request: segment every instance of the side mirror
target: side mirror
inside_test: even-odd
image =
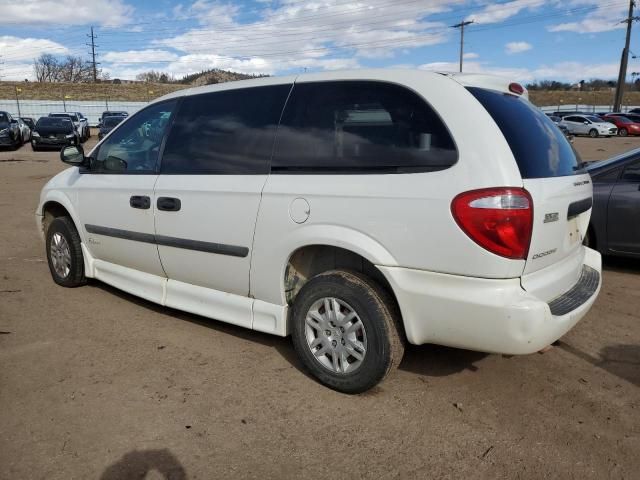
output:
[[[589,122],[587,121],[582,122],[585,124],[583,125],[589,125]]]
[[[60,157],[62,162],[75,166],[81,166],[86,163],[86,159],[84,155],[84,151],[81,145],[73,145],[69,146],[65,146],[60,153]]]

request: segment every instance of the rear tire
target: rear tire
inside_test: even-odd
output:
[[[598,136],[598,131],[595,129],[591,129],[589,132],[589,136],[592,138],[597,138]]]
[[[399,364],[404,352],[404,345],[400,324],[400,315],[394,299],[379,285],[361,273],[352,271],[332,270],[318,275],[307,282],[297,295],[292,312],[292,339],[295,350],[306,370],[326,386],[341,392],[352,394],[364,392],[381,382],[391,370]]]
[[[628,132],[626,128],[622,128],[618,130],[618,135],[622,137],[626,137],[628,134]]]
[[[84,272],[84,261],[81,246],[81,241],[78,233],[72,221],[69,217],[58,217],[53,220],[48,227],[46,234],[46,253],[50,272],[55,283],[62,286],[70,288],[77,287],[85,284],[86,280]]]

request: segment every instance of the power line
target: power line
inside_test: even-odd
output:
[[[94,34],[93,26],[91,26],[91,34],[86,36],[90,38],[91,43],[86,45],[91,47],[92,64],[93,74],[93,82],[96,83],[97,81],[97,65],[100,64],[96,62],[96,56],[95,49],[98,45],[95,45],[95,40],[98,36]]]

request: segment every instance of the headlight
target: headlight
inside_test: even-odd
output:
[[[8,128],[7,128],[0,130],[0,135],[7,135],[8,133]]]
[[[74,134],[69,134],[65,136],[69,139],[74,138]]]
[[[40,136],[38,132],[36,131],[35,130],[32,134],[33,137],[39,138]]]

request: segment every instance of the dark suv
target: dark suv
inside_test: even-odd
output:
[[[17,120],[12,117],[10,113],[4,111],[0,111],[0,146],[9,146],[15,149],[22,145],[19,125]]]
[[[68,145],[76,145],[80,144],[80,139],[79,134],[74,126],[73,122],[68,117],[53,117],[41,117],[37,122],[34,130],[32,134],[31,146],[34,151],[44,148],[52,148],[59,149]]]

